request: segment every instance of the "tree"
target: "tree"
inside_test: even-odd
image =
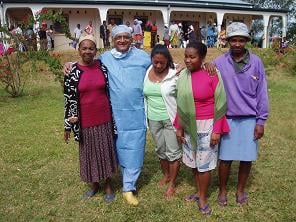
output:
[[[296,1],[294,0],[243,0],[245,1],[253,4],[255,6],[253,7],[262,8],[283,9],[289,9],[288,18],[288,23],[287,38],[295,43],[296,39]],[[280,20],[273,20],[273,28],[270,33],[279,33],[282,24]],[[260,22],[259,21],[259,26],[257,22],[257,26],[262,28],[262,26],[260,26]]]

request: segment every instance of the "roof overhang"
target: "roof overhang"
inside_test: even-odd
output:
[[[177,7],[203,8],[217,9],[236,10],[251,11],[270,12],[274,12],[287,13],[290,11],[287,9],[278,9],[264,8],[254,7],[254,5],[245,2],[241,3],[233,2],[234,3],[219,1],[193,1],[195,0],[179,1],[152,0],[139,1],[127,0],[116,1],[114,0],[105,1],[95,0],[30,0],[30,2],[27,0],[3,0],[0,2],[7,3],[23,3],[23,4],[27,3],[33,4],[31,3],[42,4],[76,4],[99,5],[122,5],[145,6]]]

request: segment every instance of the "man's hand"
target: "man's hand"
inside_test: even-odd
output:
[[[73,114],[73,116],[68,118],[68,119],[71,124],[76,124],[74,123],[78,122],[78,117],[75,117]]]
[[[68,76],[70,74],[72,67],[73,64],[70,62],[68,62],[64,64],[63,68],[63,72],[65,76]]]
[[[183,64],[178,64],[175,66],[176,70],[176,75],[179,76],[181,72],[185,67]]]
[[[221,135],[216,133],[212,133],[211,136],[210,142],[210,146],[214,147],[215,145],[219,144],[221,136]]]
[[[186,141],[184,137],[184,130],[182,129],[177,129],[176,134],[177,139],[180,144],[186,143]]]
[[[211,63],[204,63],[204,69],[212,76],[218,75],[217,74],[217,69],[215,65]]]
[[[254,131],[254,140],[257,140],[263,137],[264,133],[264,125],[260,125],[256,124]]]
[[[68,144],[68,142],[70,138],[70,131],[65,131],[64,134],[64,139],[67,144]]]

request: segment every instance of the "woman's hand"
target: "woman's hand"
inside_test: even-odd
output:
[[[204,63],[203,65],[205,70],[212,76],[213,76],[217,75],[217,69],[215,65],[211,63]]]
[[[264,133],[264,125],[260,125],[256,124],[254,131],[254,140],[257,140],[263,137]]]
[[[216,133],[212,133],[211,136],[210,142],[210,146],[213,147],[216,145],[218,145],[220,141],[221,135]]]
[[[63,72],[65,76],[68,76],[70,74],[72,67],[73,64],[70,62],[68,62],[64,64],[63,68]]]
[[[68,142],[70,138],[70,131],[65,131],[64,134],[64,139],[67,144],[68,144]]]
[[[184,137],[184,130],[182,129],[177,129],[176,134],[177,139],[180,144],[186,143],[186,141]]]

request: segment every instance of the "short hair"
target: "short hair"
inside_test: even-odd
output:
[[[174,69],[175,67],[172,56],[171,55],[168,49],[165,45],[158,44],[154,46],[151,52],[151,61],[155,55],[160,54],[164,56],[168,61],[166,69],[167,68],[169,68],[167,67]]]
[[[201,42],[199,42],[195,40],[191,41],[190,40],[188,44],[187,44],[186,48],[192,48],[196,49],[198,53],[200,58],[203,59],[206,57],[207,53],[207,46]]]

